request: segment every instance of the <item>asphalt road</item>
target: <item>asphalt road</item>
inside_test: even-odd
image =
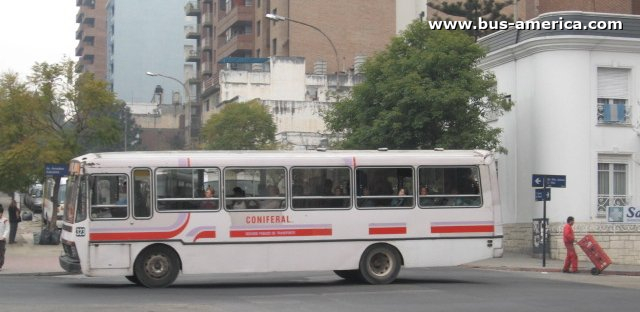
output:
[[[79,275],[63,276],[4,276],[0,281],[0,310],[5,311],[158,311],[238,311],[247,312],[276,311],[280,312],[295,311],[386,311],[567,311],[637,311],[640,306],[640,277],[622,276],[598,276],[555,273],[490,271],[455,267],[440,269],[415,269],[403,270],[398,280],[392,285],[368,285],[348,283],[338,278],[330,272],[318,272],[184,276],[180,276],[173,286],[163,289],[147,289],[133,285],[123,278],[90,278]]]

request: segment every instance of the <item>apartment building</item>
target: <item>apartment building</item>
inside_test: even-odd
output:
[[[106,80],[106,6],[107,0],[76,0],[76,5],[78,9],[76,16],[76,23],[78,23],[78,28],[76,32],[76,37],[78,44],[75,50],[75,54],[78,58],[76,68],[76,72],[80,73],[89,72],[94,74],[97,79]]]
[[[273,0],[201,0],[190,2],[185,14],[197,17],[198,33],[190,36],[199,39],[186,56],[186,60],[198,64],[198,78],[190,81],[197,84],[198,103],[192,107],[192,129],[194,134],[198,133],[201,125],[212,112],[219,110],[230,96],[220,96],[219,72],[224,69],[258,71],[269,70],[263,66],[269,57],[303,57],[305,61],[305,72],[332,76],[333,88],[337,90],[341,80],[345,80],[348,73],[354,71],[357,64],[378,51],[383,50],[400,27],[404,27],[426,9],[426,1],[366,0],[341,1],[337,0],[299,0],[295,1]],[[278,21],[267,18],[266,13],[286,19]],[[289,100],[282,98],[272,98],[264,100]]]

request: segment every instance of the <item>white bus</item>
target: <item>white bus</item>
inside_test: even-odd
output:
[[[72,159],[67,184],[62,241],[64,252],[60,257],[60,265],[68,272],[81,272],[88,276],[124,276],[134,283],[148,287],[165,287],[174,282],[180,272],[187,274],[332,270],[342,278],[374,284],[385,284],[395,280],[401,267],[452,266],[502,255],[502,224],[495,160],[488,151],[380,151],[219,151],[132,152],[88,154]]]

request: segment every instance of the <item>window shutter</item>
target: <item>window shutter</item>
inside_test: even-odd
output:
[[[598,68],[598,93],[597,98],[621,99],[628,99],[629,89],[629,69],[609,68]]]

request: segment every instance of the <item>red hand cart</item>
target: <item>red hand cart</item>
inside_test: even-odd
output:
[[[603,250],[591,234],[588,234],[577,243],[595,266],[595,267],[591,269],[591,274],[595,275],[599,274],[612,263],[611,259],[608,256]]]

